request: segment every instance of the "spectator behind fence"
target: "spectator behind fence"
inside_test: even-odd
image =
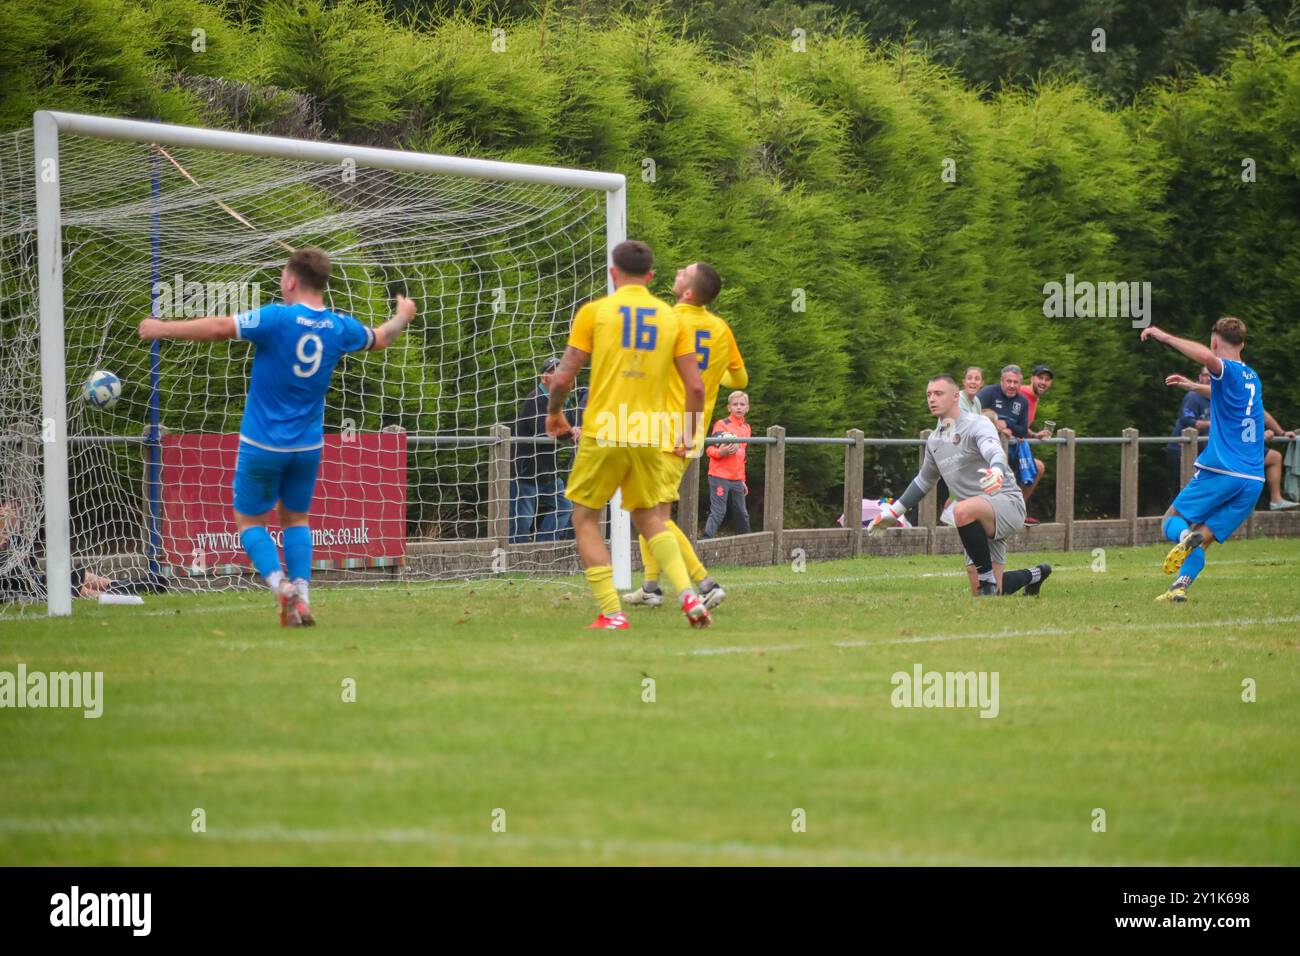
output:
[[[545,360],[540,370],[540,385],[523,401],[512,427],[512,436],[527,439],[541,438],[540,442],[528,440],[515,442],[511,480],[510,543],[531,541],[548,542],[572,538],[572,505],[564,495],[565,485],[557,463],[557,445],[547,439],[545,424],[551,382],[560,360],[553,357]],[[585,405],[585,388],[574,392],[577,399],[577,408],[565,414],[573,428],[571,434],[575,445],[581,435],[582,412]]]
[[[748,491],[745,478],[745,460],[748,444],[729,442],[724,444],[705,446],[709,460],[709,515],[702,537],[709,538],[716,536],[726,518],[730,515],[734,533],[745,534],[751,532],[746,502]],[[711,434],[747,438],[752,436],[752,428],[745,420],[749,409],[749,399],[744,391],[733,391],[728,398],[729,416],[715,423]]]
[[[1053,384],[1054,376],[1050,367],[1044,364],[1034,366],[1030,386],[1023,386],[1020,390],[1021,395],[1025,398],[1028,404],[1027,421],[1029,425],[1028,438],[1046,439],[1051,437],[1052,428],[1047,426],[1038,431],[1033,431],[1032,424],[1036,420],[1039,401]]]
[[[1189,388],[1182,401],[1171,437],[1179,438],[1185,428],[1195,428],[1200,434],[1208,434],[1210,426],[1210,403],[1208,395],[1191,388],[1191,380],[1180,376],[1176,381],[1172,375],[1166,382]],[[1182,487],[1181,470],[1182,443],[1172,442],[1166,446],[1166,456],[1169,474],[1169,504],[1177,496]],[[1210,373],[1202,366],[1196,382],[1208,389],[1210,385]]]
[[[1019,366],[1012,364],[1002,369],[999,383],[987,386],[977,394],[984,414],[993,419],[999,431],[1010,443],[1009,458],[1027,506],[1033,492],[1042,476],[1043,464],[1028,453],[1028,445],[1020,446],[1021,440],[1030,437],[1029,403],[1022,394],[1022,373]],[[1033,478],[1027,482],[1019,462],[1022,458],[1033,471]],[[1037,520],[1026,516],[1025,524],[1037,524]]]
[[[40,570],[36,557],[37,537],[24,519],[21,504],[17,499],[0,500],[0,601],[38,602],[47,600],[46,577]],[[105,593],[118,594],[156,593],[168,589],[168,579],[159,573],[149,571],[142,579],[116,580],[89,570],[74,567],[71,572],[71,592],[73,597],[92,600]]]
[[[1284,456],[1277,448],[1268,448],[1265,457],[1265,470],[1267,490],[1269,495],[1269,509],[1274,511],[1292,509],[1300,506],[1297,502],[1283,497],[1282,487],[1284,468]],[[1264,415],[1266,424],[1265,437],[1267,439],[1277,436],[1296,439],[1296,431],[1284,429],[1270,413],[1265,410]]]
[[[1051,387],[1054,381],[1054,373],[1046,363],[1034,366],[1030,386],[1022,386],[1021,393],[1028,403],[1027,421],[1029,425],[1027,433],[1028,437],[1042,440],[1051,438],[1056,422],[1044,422],[1042,428],[1035,431],[1032,424],[1036,421],[1039,401]],[[1034,463],[1038,477],[1024,494],[1027,506],[1030,497],[1045,471],[1045,462],[1035,456]],[[1027,515],[1026,524],[1037,524],[1037,519]]]
[[[971,366],[966,369],[963,382],[963,388],[959,395],[959,407],[962,413],[979,414],[983,411],[978,395],[984,386],[983,369],[976,366]]]

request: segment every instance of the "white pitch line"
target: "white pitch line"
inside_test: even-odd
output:
[[[875,646],[972,640],[987,640],[1047,636],[1069,636],[1097,632],[1098,626],[1091,625],[1077,628],[1048,628],[1016,631],[1008,630],[967,634],[945,634],[883,640],[831,641],[828,646],[847,649]],[[1176,621],[1118,625],[1103,629],[1134,631],[1161,630],[1187,630],[1191,628],[1228,627],[1245,627],[1300,623],[1300,614],[1280,617],[1232,619],[1213,621]],[[810,649],[813,644],[782,644],[776,645],[743,647],[737,646],[702,647],[679,652],[677,656],[714,656],[732,654],[779,652]]]
[[[915,580],[952,577],[965,579],[967,575],[964,570],[904,573],[885,573],[870,576],[864,568],[863,574],[832,577],[815,577],[803,572],[791,572],[789,576],[778,579],[751,579],[742,581],[745,586],[757,585],[768,586],[806,586],[824,583],[861,583],[865,581]],[[1221,567],[1231,565],[1258,565],[1265,566],[1285,564],[1275,559],[1230,559],[1221,561],[1207,560],[1207,568]],[[1052,565],[1053,575],[1065,572],[1091,571],[1091,564],[1079,565]],[[1099,574],[1114,574],[1118,569],[1105,572],[1093,572]],[[946,557],[961,558],[958,553]]]
[[[599,839],[574,836],[531,836],[515,833],[490,835],[444,833],[421,827],[358,829],[291,828],[273,824],[239,828],[209,827],[202,839],[257,844],[414,846],[428,849],[527,850],[566,853],[578,851],[626,863],[659,856],[730,857],[755,862],[866,866],[871,865],[986,866],[1041,865],[1041,861],[1002,859],[969,855],[907,852],[898,846],[868,850],[840,847],[793,847],[733,840],[717,843],[664,840]],[[190,838],[188,827],[166,828],[135,820],[120,821],[95,818],[50,819],[0,818],[0,833],[77,838],[87,836],[165,840]],[[1130,861],[1113,865],[1222,865],[1211,861]],[[1083,858],[1046,861],[1067,864],[1088,862]]]

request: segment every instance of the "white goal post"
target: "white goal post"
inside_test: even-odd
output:
[[[236,220],[249,208],[239,206],[242,198],[261,204],[269,236],[257,238],[256,264],[265,272],[272,258],[269,244],[296,235],[297,243],[326,245],[332,228],[346,229],[353,247],[378,256],[401,243],[404,262],[380,262],[375,268],[386,275],[386,265],[402,280],[406,265],[436,281],[440,301],[438,342],[421,343],[430,355],[460,333],[455,326],[462,315],[484,313],[475,305],[478,289],[507,269],[511,269],[512,288],[545,300],[546,328],[531,326],[526,303],[520,306],[514,325],[528,329],[528,361],[556,348],[556,325],[562,313],[582,299],[583,283],[608,282],[605,270],[613,246],[626,238],[626,178],[618,174],[380,149],[41,110],[33,115],[32,152],[35,163],[36,272],[39,308],[40,439],[43,444],[45,586],[49,615],[69,615],[72,605],[74,497],[69,497],[69,405],[80,402],[79,392],[69,394],[69,380],[79,386],[80,378],[74,376],[65,339],[65,275],[76,249],[65,246],[65,230],[86,213],[75,206],[69,215],[69,195],[90,188],[67,180],[60,165],[60,151],[72,139],[125,144],[162,153],[191,183],[178,183],[173,209],[190,217],[230,216],[224,220],[234,235],[242,228]],[[430,203],[429,221],[441,216],[439,237],[450,234],[459,215],[478,237],[507,234],[513,209],[525,207],[515,197],[471,190],[489,190],[488,183],[554,187],[574,194],[604,193],[604,259],[598,273],[594,246],[562,249],[563,255],[550,254],[564,242],[564,229],[550,225],[544,240],[530,236],[520,241],[529,259],[502,264],[511,257],[499,252],[467,252],[463,260],[445,268],[431,251],[426,259],[419,250],[424,234],[418,221],[420,203]],[[434,398],[425,410],[423,395],[469,389],[493,402],[497,421],[517,402],[519,388],[534,384],[525,357],[510,355],[512,328],[503,322],[484,333],[492,348],[469,362],[463,352],[443,366],[431,360],[414,372],[415,363],[385,379],[386,392],[373,400],[392,414],[404,402],[421,404],[421,410],[439,415]],[[401,235],[383,235],[376,232],[386,221],[372,209],[354,205],[320,209],[310,221],[292,222],[293,198],[313,174],[301,172],[313,164],[414,176],[373,190],[374,204],[400,207]],[[153,215],[154,273],[156,278],[159,239],[156,173],[153,207],[133,194],[95,211],[94,225],[133,219],[116,235],[129,236],[136,247],[145,243],[147,217]],[[631,587],[631,519],[615,499],[609,526],[616,587]],[[235,374],[216,372],[205,390],[175,396],[175,401],[190,408],[242,402],[242,393],[234,388]],[[98,328],[81,333],[90,354],[106,362],[134,328],[118,319],[109,332]],[[349,296],[340,306],[327,295],[327,305],[356,314],[359,301],[374,301],[374,290],[359,291],[379,281],[361,277],[357,259],[343,266]],[[159,146],[187,156],[226,154],[225,163],[206,162],[209,171],[194,177]],[[439,183],[461,181],[471,184],[444,206],[427,198],[435,194],[419,177],[431,176]],[[243,163],[255,163],[257,176],[276,183],[279,193],[257,192],[252,184],[255,173],[240,168]],[[582,275],[563,279],[545,269],[562,270],[562,263],[582,261]],[[211,169],[232,170],[224,188],[208,190],[205,175],[218,176]],[[155,444],[158,434],[158,358],[154,357],[153,426]],[[458,377],[446,383],[423,377],[444,368]],[[497,372],[490,356],[510,356],[510,371]],[[533,228],[524,213],[518,213],[519,230]],[[120,253],[133,261],[144,253],[136,248]],[[357,314],[367,325],[387,317]],[[197,236],[198,225],[181,236],[188,242]],[[203,234],[204,242],[215,229],[210,218]],[[583,229],[596,230],[592,218],[583,219]],[[465,292],[463,277],[469,277],[475,288]],[[472,374],[497,380],[491,383],[470,378]],[[545,209],[561,209],[560,199]],[[75,368],[75,376],[85,375],[85,367]],[[455,480],[443,480],[447,492]],[[455,439],[468,444],[472,435]],[[452,286],[461,275],[460,291]]]

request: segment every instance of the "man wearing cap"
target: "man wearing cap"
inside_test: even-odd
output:
[[[564,496],[565,484],[556,462],[557,445],[547,437],[545,425],[551,383],[560,360],[551,356],[541,365],[540,384],[524,401],[512,426],[512,437],[526,439],[513,443],[514,450],[511,480],[510,543],[517,543],[532,540],[549,542],[573,537],[571,520],[572,505]],[[581,433],[582,410],[585,403],[585,389],[576,389],[577,407],[566,414],[573,428],[571,434],[576,445]]]
[[[1019,390],[1028,403],[1028,410],[1027,419],[1031,426],[1035,419],[1039,400],[1053,384],[1053,370],[1045,364],[1039,364],[1033,368],[1030,386],[1024,386]],[[1051,438],[1051,429],[1046,428],[1037,432],[1033,431],[1031,427],[1027,435],[1032,438],[1042,439]]]

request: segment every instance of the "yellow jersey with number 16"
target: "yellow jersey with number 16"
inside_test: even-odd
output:
[[[696,351],[689,331],[671,307],[640,285],[624,285],[613,293],[583,305],[575,316],[567,345],[591,354],[590,382],[584,417],[584,436],[589,435],[600,445],[671,447],[673,436],[668,413],[672,386],[685,393],[673,360]]]

